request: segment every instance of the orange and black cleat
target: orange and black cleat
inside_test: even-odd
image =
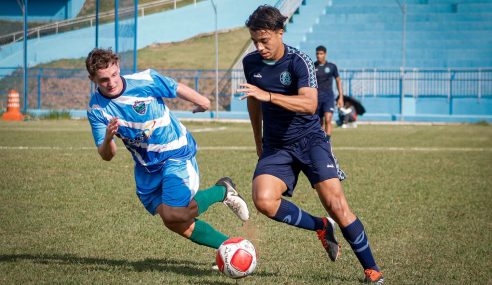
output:
[[[324,226],[322,230],[317,230],[317,235],[320,240],[330,259],[335,262],[341,253],[341,247],[336,238],[335,233],[335,223],[332,219],[328,217],[324,217],[323,222]]]
[[[365,277],[364,282],[367,283],[381,285],[385,282],[384,281],[383,273],[372,269],[367,269],[364,271]]]

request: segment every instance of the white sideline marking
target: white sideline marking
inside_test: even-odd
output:
[[[190,129],[188,130],[192,133],[207,132],[222,131],[227,129],[227,127],[217,127],[219,128],[207,127],[209,128],[204,128]]]
[[[458,147],[334,147],[334,151],[374,151],[411,152],[492,152],[492,148],[480,148]],[[70,147],[48,146],[0,146],[0,150],[96,150],[96,147]],[[257,149],[255,147],[247,146],[198,146],[199,151],[205,150],[216,151],[253,151]]]

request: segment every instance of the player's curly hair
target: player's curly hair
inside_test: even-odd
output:
[[[281,29],[285,29],[285,22],[288,18],[282,15],[280,11],[276,8],[272,6],[268,5],[261,5],[251,14],[245,24],[251,31],[268,30],[277,31]]]
[[[88,55],[85,62],[88,73],[92,76],[96,75],[97,70],[108,68],[114,64],[119,64],[119,59],[118,55],[114,53],[111,49],[106,49],[94,48]]]

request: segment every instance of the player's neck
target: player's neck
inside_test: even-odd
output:
[[[322,61],[319,61],[319,64],[324,65],[328,62],[327,61],[326,59]]]
[[[285,52],[285,46],[282,42],[282,45],[277,53],[272,60],[274,61],[278,61],[279,60],[284,56]]]

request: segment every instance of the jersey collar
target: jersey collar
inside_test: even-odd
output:
[[[126,81],[124,77],[120,76],[121,80],[122,78],[123,86],[122,90],[117,96],[111,97],[105,95],[101,92],[100,91],[98,87],[98,90],[97,90],[100,95],[105,98],[109,100],[115,99],[119,97],[126,91],[126,87],[127,87]]]

